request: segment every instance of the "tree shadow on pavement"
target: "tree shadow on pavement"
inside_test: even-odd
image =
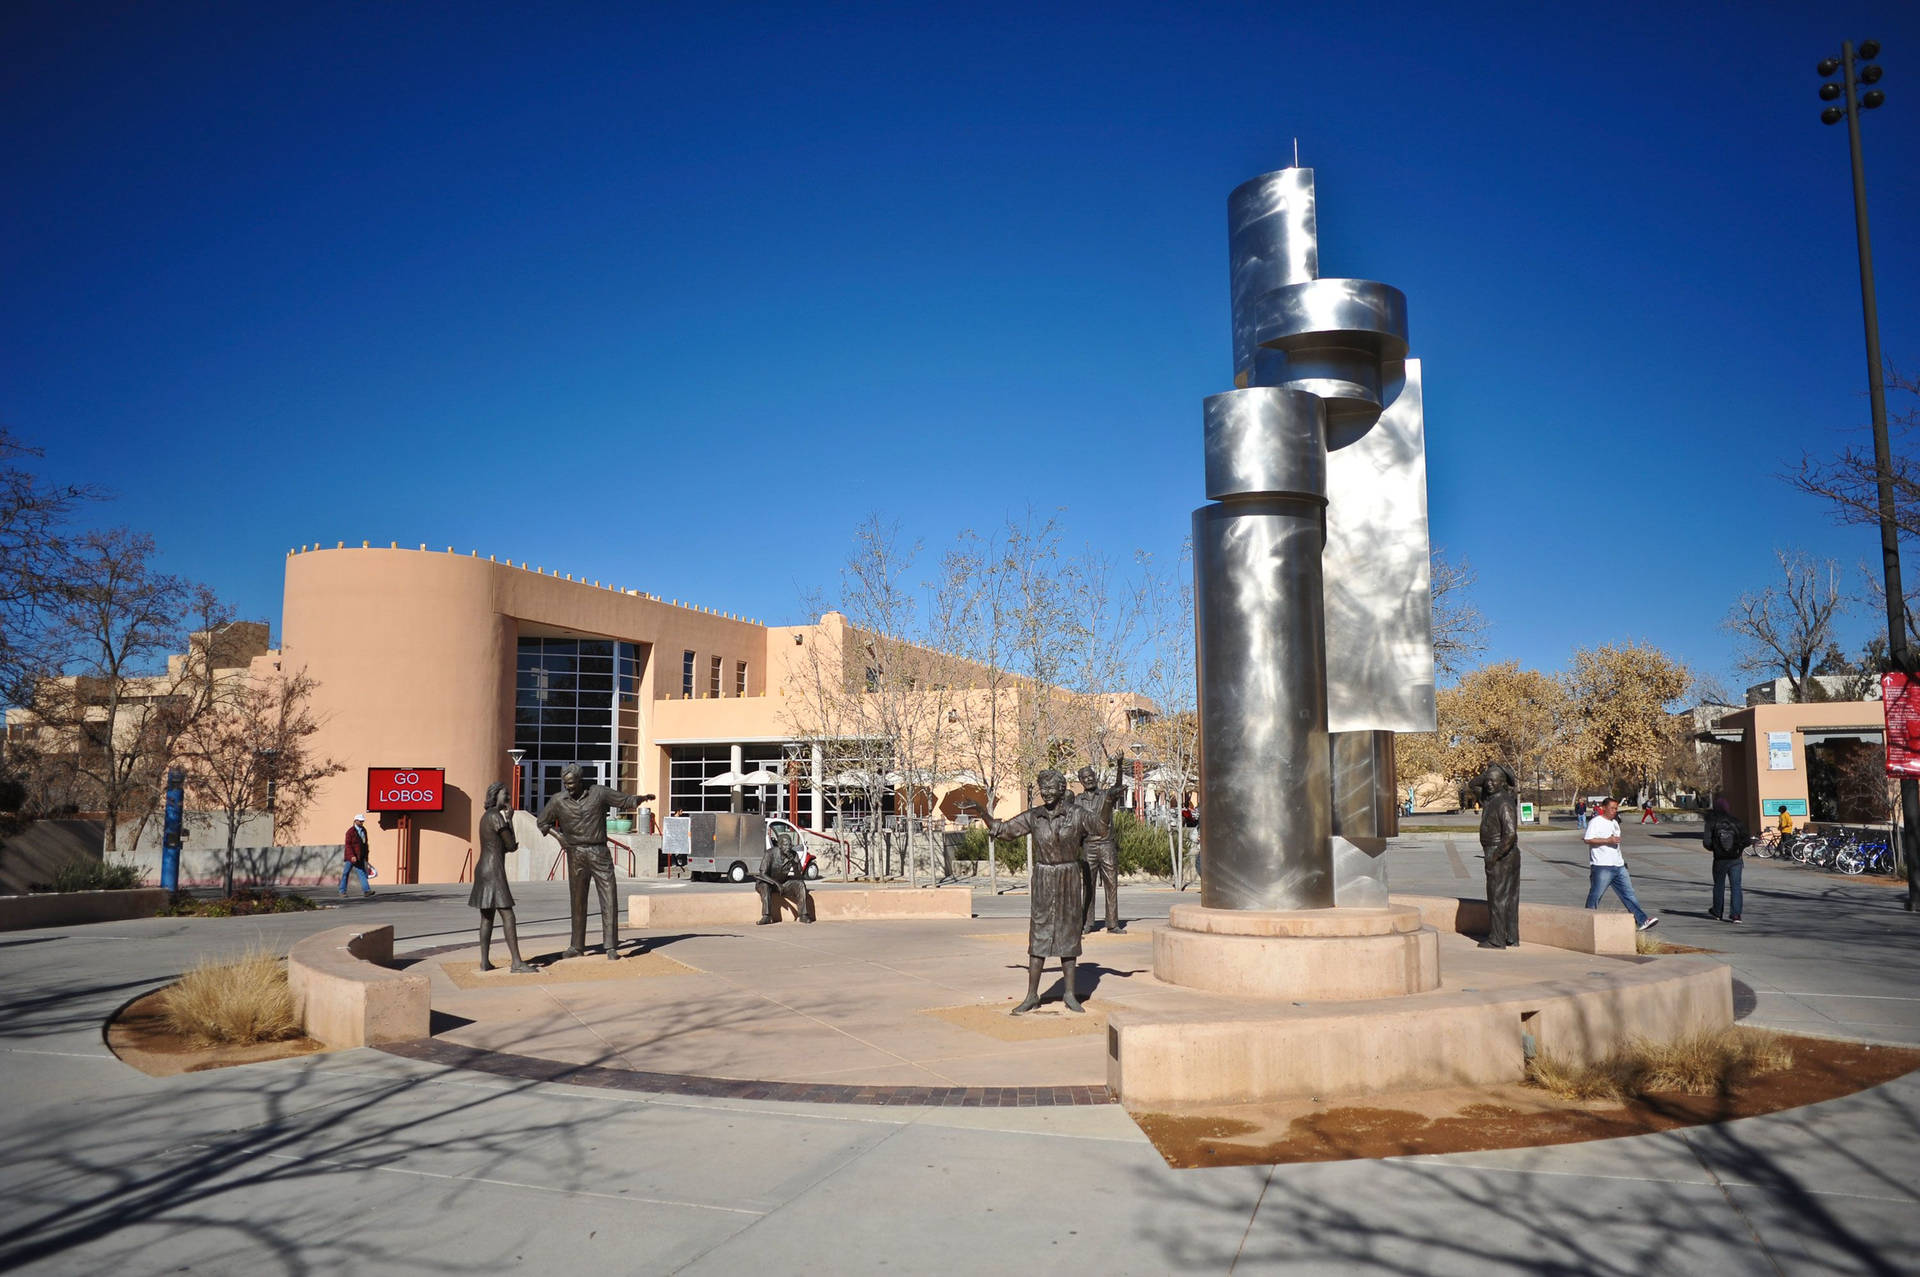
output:
[[[587,1154],[609,1138],[605,1111],[568,1091],[532,1098],[545,1082],[513,1080],[354,1052],[186,1075],[158,1088],[129,1080],[124,1093],[15,1111],[0,1131],[0,1183],[10,1204],[0,1224],[0,1272],[52,1261],[64,1271],[152,1271],[156,1246],[171,1254],[187,1243],[203,1262],[235,1264],[249,1272],[409,1271],[475,1274],[516,1269],[553,1220],[488,1217],[495,1255],[446,1257],[420,1249],[421,1219],[402,1215],[383,1228],[354,1217],[362,1210],[385,1210],[407,1192],[380,1174],[391,1170],[460,1193],[501,1188],[607,1198],[604,1174],[589,1176]],[[741,1012],[698,1006],[662,1012],[654,1038],[728,1027]],[[610,1050],[580,1065],[624,1068],[628,1063]],[[624,1112],[647,1108],[629,1097]]]
[[[1767,1117],[1621,1140],[1537,1150],[1272,1166],[1252,1211],[1212,1190],[1223,1171],[1187,1171],[1171,1177],[1141,1171],[1156,1206],[1141,1223],[1141,1239],[1158,1253],[1153,1268],[1364,1272],[1423,1277],[1452,1273],[1524,1272],[1562,1277],[1638,1277],[1653,1272],[1812,1271],[1882,1277],[1909,1272],[1903,1220],[1919,1201],[1904,1172],[1882,1160],[1886,1153],[1911,1148],[1920,1136],[1920,1085],[1904,1080],[1859,1095]],[[1365,1096],[1354,1104],[1386,1106],[1391,1097]]]

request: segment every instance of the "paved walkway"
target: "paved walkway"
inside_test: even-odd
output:
[[[153,920],[0,936],[0,1272],[75,1273],[691,1272],[1000,1272],[1041,1264],[1061,1272],[1273,1271],[1431,1274],[1898,1273],[1917,1271],[1910,1240],[1920,1162],[1920,1083],[1914,1076],[1816,1107],[1711,1128],[1553,1148],[1282,1167],[1170,1171],[1117,1106],[883,1109],[660,1096],[507,1079],[364,1050],[164,1079],[136,1074],[104,1050],[99,1024],[119,1004],[172,978],[199,955],[288,942],[346,919],[395,923],[404,951],[462,942],[471,932],[462,888],[391,890],[337,912],[259,920]],[[1664,917],[1658,935],[1726,950],[1754,1023],[1920,1043],[1915,922],[1890,889],[1763,862],[1750,865],[1745,927],[1705,920],[1706,862],[1696,843],[1629,829],[1627,849],[1644,902]],[[1479,881],[1473,838],[1407,837],[1390,854],[1396,888],[1469,893]],[[1528,835],[1524,889],[1532,899],[1582,900],[1585,869],[1573,834]],[[539,883],[521,893],[527,932],[559,930],[564,889]],[[1131,917],[1164,916],[1171,891],[1128,888],[1122,902]],[[1025,897],[977,895],[978,913],[1018,919]]]

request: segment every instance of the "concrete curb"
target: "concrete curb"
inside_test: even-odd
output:
[[[158,888],[136,888],[126,890],[44,893],[0,897],[0,931],[75,925],[155,916],[167,904],[168,892]]]

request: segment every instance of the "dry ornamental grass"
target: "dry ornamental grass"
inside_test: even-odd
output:
[[[1528,1062],[1528,1081],[1564,1098],[1578,1100],[1625,1100],[1662,1092],[1696,1095],[1730,1095],[1752,1078],[1792,1068],[1792,1050],[1770,1034],[1733,1028],[1660,1043],[1636,1040],[1601,1061],[1580,1065],[1543,1053]]]
[[[208,1043],[246,1044],[298,1037],[301,1027],[284,969],[276,957],[264,949],[254,949],[231,961],[203,961],[161,994],[162,1012],[170,1028],[187,1038]]]

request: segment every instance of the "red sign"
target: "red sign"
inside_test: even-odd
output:
[[[1920,682],[1902,673],[1888,673],[1881,676],[1886,728],[1887,775],[1895,777],[1920,777]]]
[[[444,802],[445,782],[444,768],[368,768],[367,810],[377,812],[442,811]]]

